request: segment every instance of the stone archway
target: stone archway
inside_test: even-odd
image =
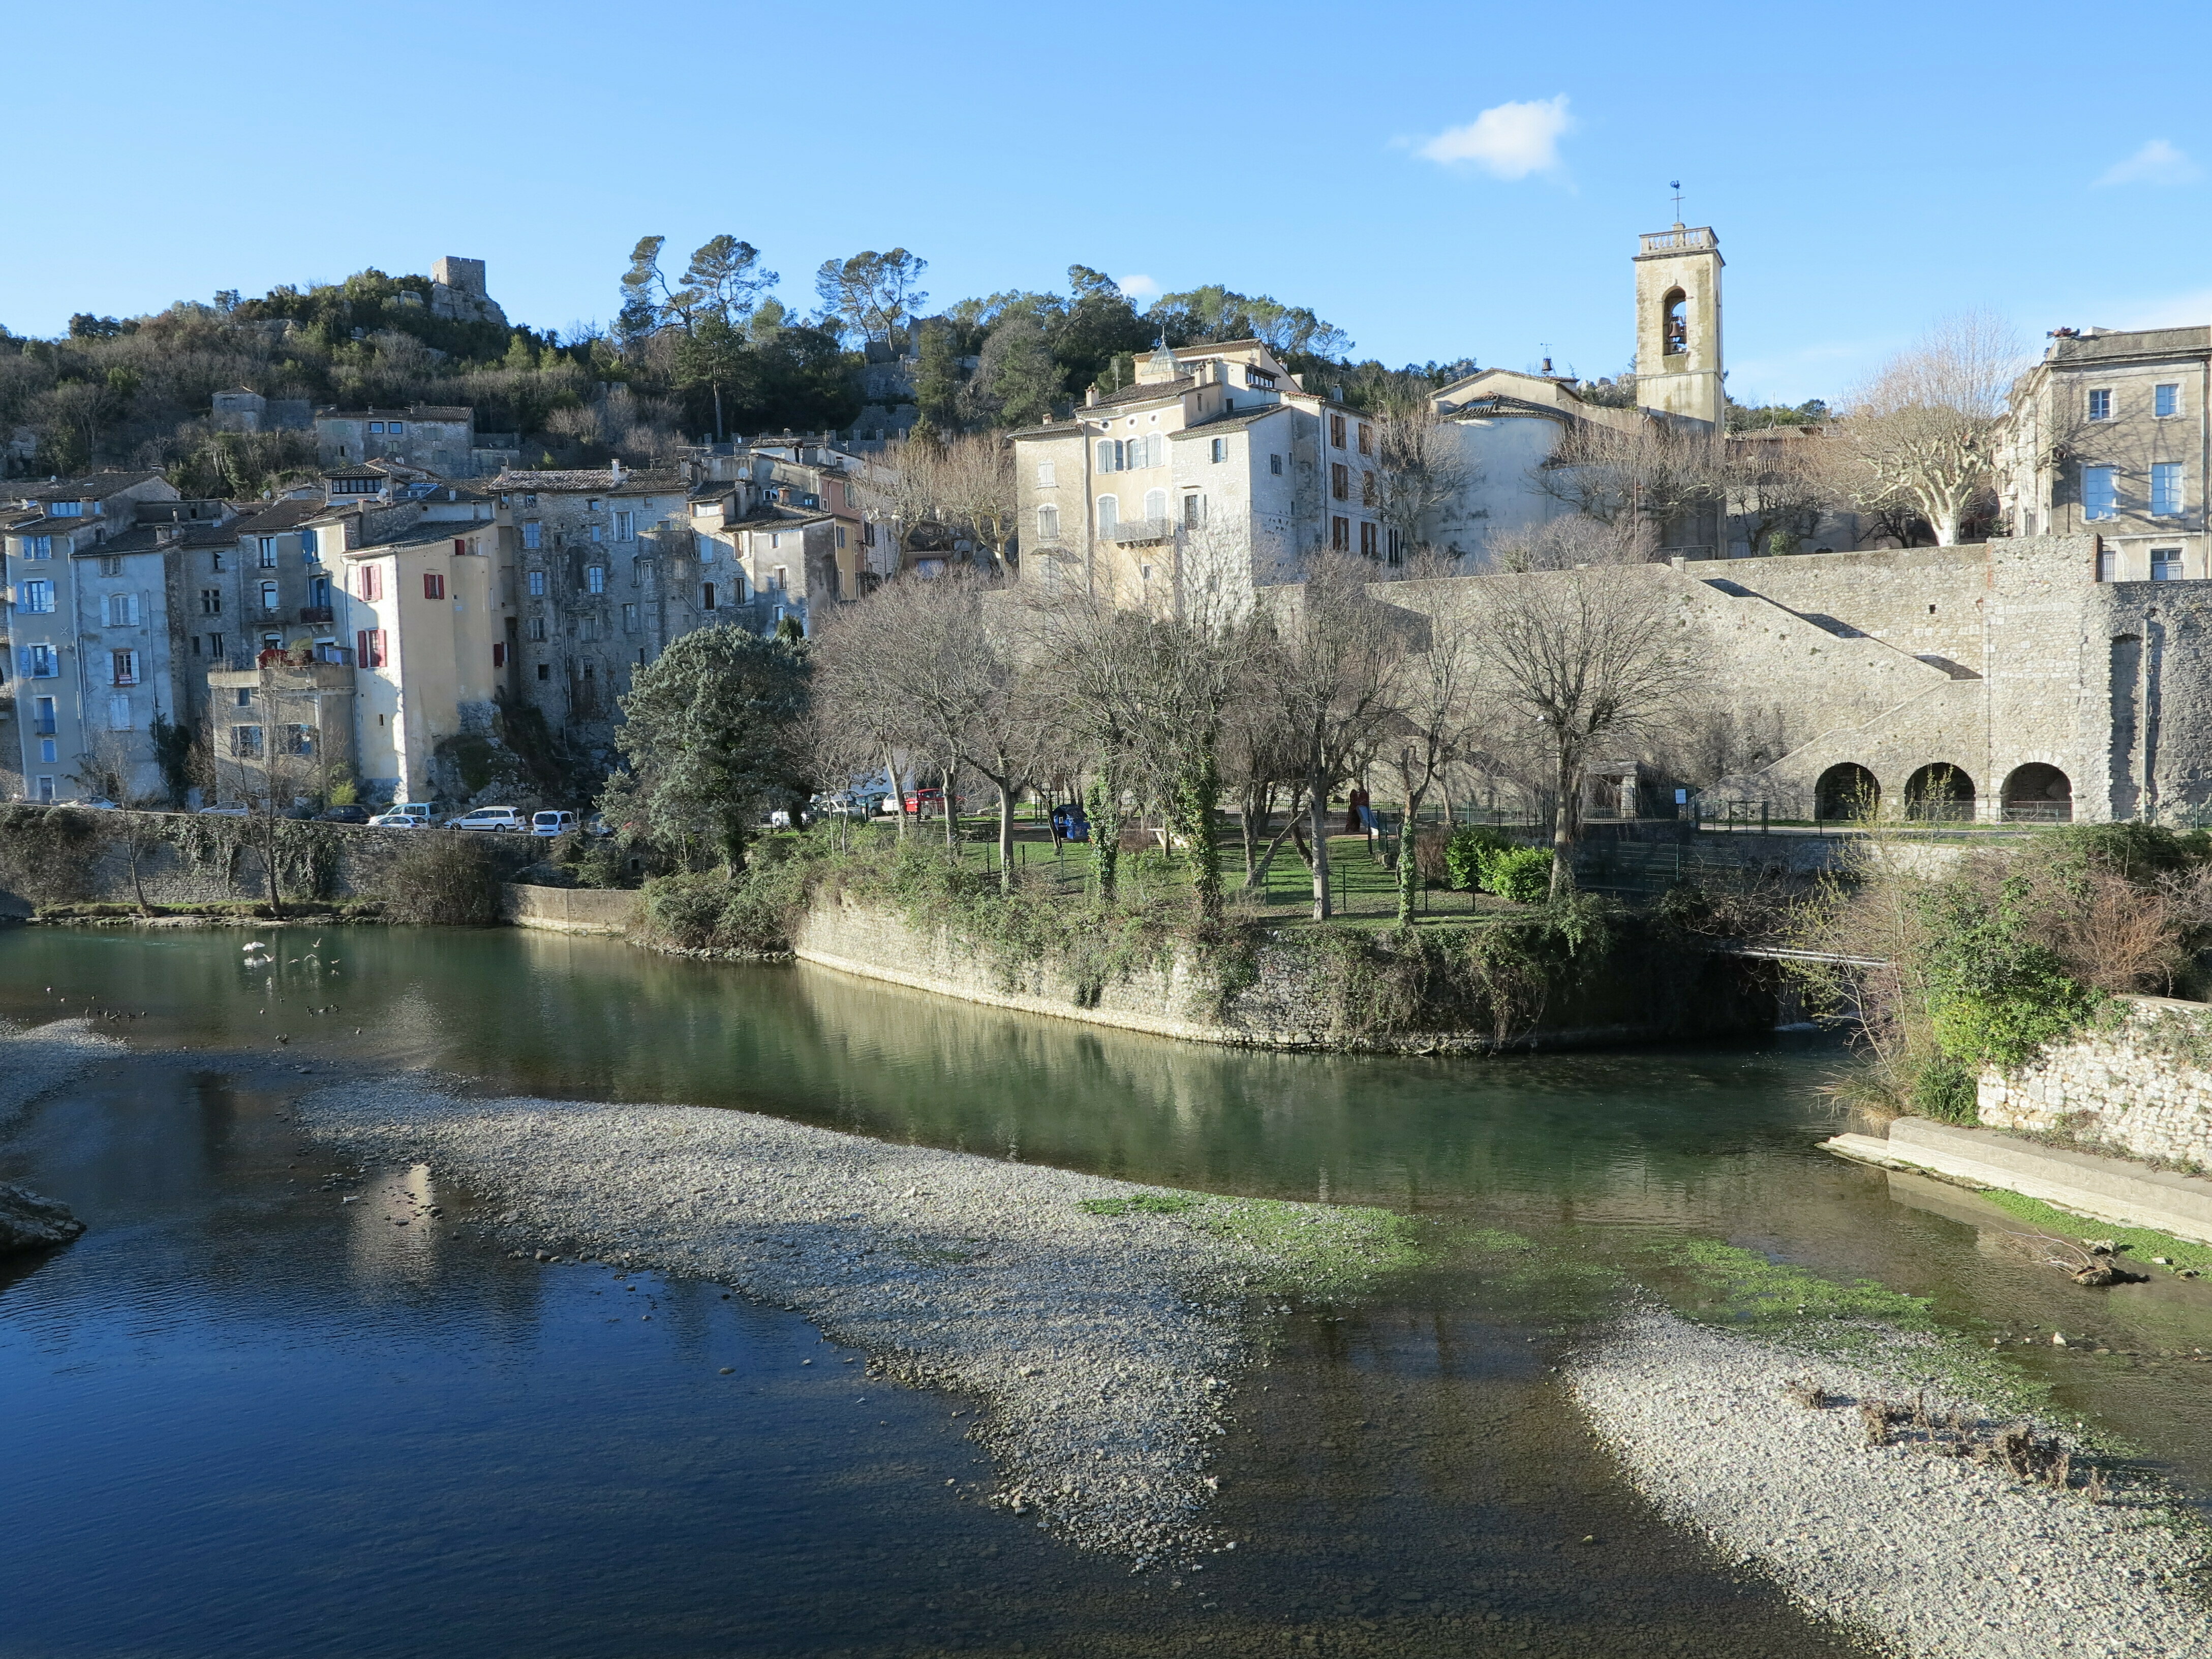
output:
[[[2005,779],[2001,797],[2003,819],[2008,822],[2045,823],[2069,823],[2073,817],[2073,800],[2070,779],[2056,767],[2042,763],[2031,763],[2017,768]]]
[[[1815,817],[1821,820],[1849,820],[1873,818],[1879,811],[1881,793],[1880,782],[1870,769],[1856,763],[1842,763],[1827,768],[1818,778],[1814,793]]]
[[[1948,763],[1934,763],[1919,768],[1908,780],[1905,789],[1905,810],[1908,819],[1934,822],[1972,822],[1975,817],[1976,791],[1972,779],[1963,769]]]

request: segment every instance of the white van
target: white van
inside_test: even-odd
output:
[[[541,811],[533,815],[531,829],[532,836],[550,838],[575,832],[579,827],[577,815],[570,811]]]

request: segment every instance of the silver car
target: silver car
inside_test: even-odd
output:
[[[448,822],[446,827],[454,830],[518,832],[528,830],[531,826],[523,813],[516,808],[494,806],[476,809]]]

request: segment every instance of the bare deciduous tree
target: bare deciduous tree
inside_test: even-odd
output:
[[[850,733],[842,746],[848,753],[878,745],[892,751],[902,736],[938,757],[945,775],[948,841],[954,830],[956,774],[964,766],[980,772],[998,791],[1001,890],[1012,884],[1012,805],[1017,795],[1035,776],[1044,753],[1048,720],[1029,701],[1029,684],[1010,640],[995,635],[985,612],[986,580],[963,572],[891,583],[857,603],[822,635],[817,647],[818,696]]]
[[[1753,556],[1793,552],[1802,539],[1813,532],[1824,513],[1844,492],[1837,474],[1841,447],[1827,437],[1784,428],[1755,437],[1735,436],[1724,441],[1720,480],[1724,507],[1731,530],[1739,530]]]
[[[1535,728],[1548,755],[1554,800],[1553,893],[1556,896],[1571,887],[1582,788],[1588,765],[1610,750],[1647,737],[1693,683],[1692,666],[1679,642],[1677,620],[1662,583],[1664,571],[1595,565],[1492,579],[1483,583],[1468,624],[1474,648],[1487,667],[1492,693],[1501,706]]]
[[[1409,556],[1425,548],[1421,529],[1434,509],[1457,497],[1478,481],[1478,470],[1470,463],[1456,428],[1439,416],[1431,401],[1423,399],[1388,404],[1375,416],[1377,452],[1378,509],[1385,526],[1396,533],[1401,552]]]
[[[1609,520],[1577,515],[1556,518],[1494,538],[1486,550],[1493,569],[1513,574],[1572,569],[1576,568],[1638,564],[1648,562],[1653,547],[1649,526],[1629,515]]]
[[[1395,708],[1389,720],[1381,751],[1399,781],[1405,817],[1400,837],[1397,920],[1401,927],[1412,927],[1419,882],[1413,854],[1415,827],[1422,805],[1449,766],[1474,748],[1478,739],[1484,703],[1475,637],[1451,611],[1432,617],[1425,645],[1405,656]],[[1449,575],[1452,562],[1425,555],[1408,566],[1409,580]]]
[[[1373,601],[1364,590],[1373,573],[1370,562],[1345,555],[1323,555],[1312,561],[1303,584],[1283,592],[1266,620],[1267,651],[1263,683],[1276,705],[1289,750],[1296,759],[1311,837],[1315,919],[1325,920],[1333,914],[1326,818],[1329,792],[1360,770],[1372,754],[1385,721],[1396,709],[1402,659],[1409,645],[1404,616]]]
[[[1723,438],[1691,422],[1643,416],[1622,426],[1587,419],[1571,422],[1551,455],[1532,471],[1535,489],[1581,515],[1610,524],[1627,523],[1648,527],[1650,541],[1662,540],[1666,529],[1715,510],[1725,489],[1722,480]]]
[[[1843,433],[1860,471],[1860,492],[1870,504],[1907,503],[1927,519],[1940,546],[1957,544],[1961,520],[1990,481],[1999,418],[2023,356],[2016,334],[2001,319],[1985,312],[1970,312],[1941,321],[1914,347],[1893,358],[1857,392],[1846,408]]]

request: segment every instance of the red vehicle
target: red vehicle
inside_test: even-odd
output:
[[[943,790],[938,787],[907,791],[904,799],[904,810],[917,818],[942,813],[944,803]]]

